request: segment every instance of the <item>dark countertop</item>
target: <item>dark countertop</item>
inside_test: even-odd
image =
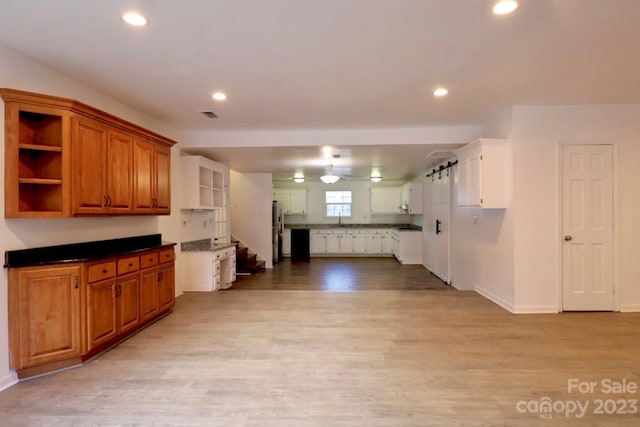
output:
[[[212,241],[209,237],[209,239],[204,239],[192,241],[184,242],[181,243],[181,252],[191,252],[214,251],[238,245],[234,242],[230,243],[212,243]]]
[[[402,231],[422,231],[422,227],[411,224],[373,224],[369,223],[363,224],[354,224],[350,223],[344,224],[328,224],[285,224],[285,228],[290,229],[362,229],[372,229],[389,228],[398,229]]]
[[[5,251],[5,268],[11,268],[52,264],[89,261],[95,259],[114,257],[164,247],[174,246],[176,243],[162,242],[161,234],[148,235],[123,238],[89,242],[35,248],[10,251]]]

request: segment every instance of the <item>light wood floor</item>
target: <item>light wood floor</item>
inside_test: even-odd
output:
[[[595,399],[640,399],[640,392],[621,394],[568,394],[567,381],[571,378],[599,382],[609,378],[640,383],[640,314],[576,313],[549,315],[512,315],[473,292],[458,292],[448,287],[402,290],[401,268],[380,268],[379,259],[355,264],[356,277],[366,277],[367,267],[396,289],[365,289],[354,292],[319,291],[316,274],[331,268],[332,262],[311,260],[306,277],[303,267],[282,265],[283,269],[296,267],[295,279],[277,270],[252,279],[243,278],[232,290],[213,293],[190,293],[179,297],[173,313],[84,367],[20,383],[0,394],[0,426],[138,425],[143,426],[472,426],[639,425],[639,415],[593,415]],[[519,413],[516,408],[518,401],[538,401],[546,395],[556,403],[570,400],[591,401],[586,417],[578,419],[555,413],[549,421],[533,413]],[[272,279],[282,273],[281,281],[296,289],[280,290]],[[267,290],[250,289],[262,281]]]

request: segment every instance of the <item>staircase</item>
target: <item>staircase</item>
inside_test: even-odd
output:
[[[251,275],[265,271],[265,261],[257,259],[257,255],[250,252],[250,250],[240,242],[237,242],[238,244],[236,252],[236,275]]]

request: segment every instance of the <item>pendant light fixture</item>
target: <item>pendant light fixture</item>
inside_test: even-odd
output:
[[[333,165],[328,165],[327,168],[327,173],[324,175],[320,177],[321,181],[322,181],[327,184],[333,184],[337,182],[340,178],[339,176],[333,175]]]

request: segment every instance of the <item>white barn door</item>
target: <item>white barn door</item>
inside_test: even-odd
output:
[[[451,175],[451,167],[441,172],[437,172],[432,176],[427,178],[426,184],[429,188],[426,206],[427,210],[426,221],[426,227],[422,230],[424,231],[426,258],[426,267],[435,275],[448,284],[450,283],[450,215]]]
[[[611,145],[564,145],[562,149],[562,240],[562,265],[563,311],[613,311],[613,158]]]

